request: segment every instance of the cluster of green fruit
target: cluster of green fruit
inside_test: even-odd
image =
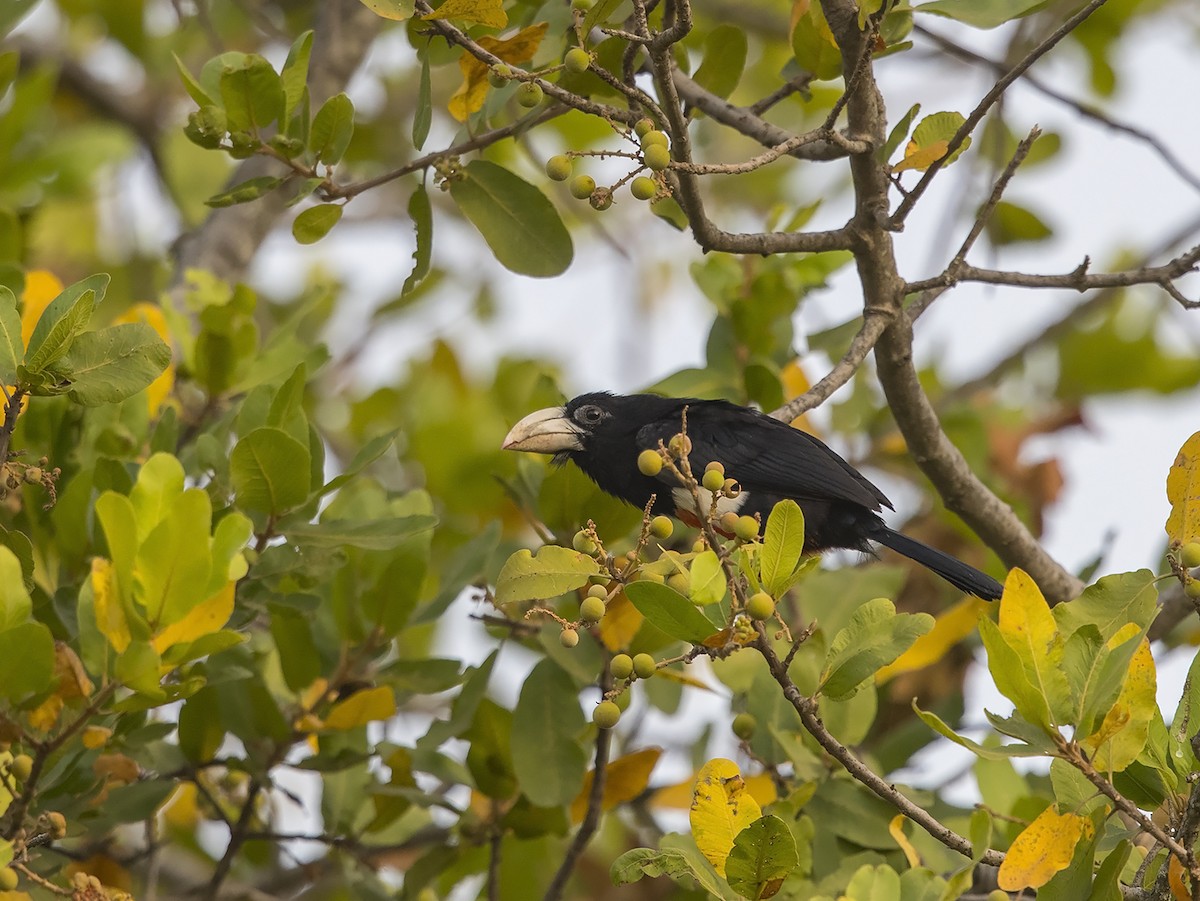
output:
[[[604,210],[612,206],[614,187],[597,186],[594,178],[586,174],[573,175],[573,158],[566,154],[559,154],[549,158],[544,170],[550,179],[557,181],[569,181],[568,189],[572,196],[581,200],[588,200],[593,209]],[[671,161],[668,135],[655,128],[653,121],[644,117],[635,124],[634,131],[640,145],[641,168],[645,168],[656,175],[667,168]],[[649,201],[655,199],[663,188],[660,178],[644,175],[638,175],[629,181],[630,193],[636,200]]]
[[[1200,542],[1190,542],[1183,545],[1179,550],[1179,562],[1186,571],[1200,566]],[[1188,572],[1184,587],[1185,593],[1191,599],[1200,599],[1200,578],[1193,577]]]
[[[536,74],[546,74],[556,68],[561,68],[573,74],[581,74],[590,68],[592,61],[591,53],[581,47],[574,47],[567,51],[560,66]],[[544,89],[534,81],[522,81],[516,92],[517,103],[528,110],[540,106],[544,99]],[[502,88],[517,76],[515,70],[504,62],[489,66],[488,75],[489,84],[494,88]]]
[[[609,672],[615,680],[626,682],[625,689],[619,697],[628,698],[627,686],[637,679],[645,679],[653,677],[659,665],[652,655],[645,653],[639,653],[635,655],[621,653],[614,656],[609,662]],[[622,710],[621,700],[607,699],[601,701],[593,711],[593,722],[601,729],[611,729],[618,723]]]

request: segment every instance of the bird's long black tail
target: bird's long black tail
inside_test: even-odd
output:
[[[988,600],[998,600],[1001,596],[1004,587],[993,578],[952,556],[893,530],[883,527],[869,536],[874,540],[924,566],[960,590]]]

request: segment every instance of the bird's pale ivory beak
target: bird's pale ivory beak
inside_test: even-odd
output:
[[[578,427],[565,417],[565,407],[554,407],[535,411],[522,419],[510,430],[501,447],[507,450],[552,454],[582,449]]]

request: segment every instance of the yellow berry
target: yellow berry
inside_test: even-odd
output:
[[[32,773],[33,765],[33,759],[27,754],[19,754],[12,759],[9,764],[9,771],[18,781],[23,782],[29,778]]]
[[[573,537],[572,545],[575,550],[581,553],[591,555],[595,553],[597,549],[596,543],[586,531],[580,529]]]
[[[775,603],[771,596],[764,592],[758,592],[748,599],[746,605],[746,613],[752,620],[766,620],[775,614]]]
[[[725,480],[722,474],[715,470],[706,470],[703,475],[701,481],[702,486],[707,490],[711,492],[717,492],[722,490],[725,484]]]
[[[736,715],[732,721],[731,728],[734,734],[740,739],[747,742],[753,735],[756,729],[757,723],[756,718],[751,714],[742,712]]]
[[[659,144],[652,144],[643,148],[642,155],[646,167],[655,172],[667,169],[671,160],[670,153],[667,147]]]
[[[653,199],[656,195],[658,191],[658,183],[652,178],[645,176],[638,176],[632,180],[630,187],[630,191],[634,198],[640,200],[645,201]]]
[[[615,702],[607,700],[599,703],[593,711],[593,722],[602,729],[611,729],[618,723],[621,715],[621,710]]]
[[[663,462],[661,456],[658,451],[648,449],[642,451],[638,456],[637,461],[637,465],[640,472],[644,475],[652,477],[657,475],[663,469]]]
[[[639,653],[633,657],[633,670],[637,677],[642,679],[649,678],[654,675],[657,670],[657,664],[653,657],[647,653]]]
[[[603,617],[606,611],[606,606],[603,599],[595,597],[588,597],[583,600],[580,609],[580,617],[583,622],[589,624],[593,624],[600,621]]]
[[[690,587],[690,578],[687,573],[677,572],[667,578],[666,584],[677,592],[685,596],[689,595]]]
[[[654,129],[654,121],[647,117],[645,117],[636,121],[634,128],[635,134],[640,138]]]
[[[564,181],[570,177],[572,170],[572,161],[567,155],[559,154],[548,159],[545,166],[545,171],[548,177],[556,181]]]
[[[503,87],[513,76],[513,70],[507,65],[502,63],[490,67],[488,73],[488,78],[489,82],[493,87],[498,88]]]
[[[606,600],[608,593],[608,589],[607,585],[601,584],[595,584],[590,586],[586,594],[587,597],[598,598],[602,600]]]
[[[7,892],[13,891],[18,887],[19,879],[17,872],[10,867],[4,867],[0,872],[0,890]]]
[[[516,97],[518,104],[526,108],[533,108],[541,104],[544,98],[543,89],[537,84],[533,82],[523,82],[517,90]]]
[[[596,188],[595,180],[590,175],[578,175],[571,180],[569,186],[569,191],[574,198],[578,199],[589,199]]]
[[[1184,567],[1191,568],[1200,567],[1200,542],[1190,542],[1182,546],[1180,553],[1180,559]]]
[[[665,148],[669,146],[669,141],[668,137],[664,132],[657,130],[650,130],[640,136],[640,142],[643,150],[651,146],[661,146]]]
[[[569,628],[565,628],[560,633],[559,639],[562,646],[566,648],[574,648],[579,643],[579,635],[576,630]]]
[[[577,47],[567,51],[564,57],[564,66],[569,71],[578,74],[587,71],[591,63],[591,56],[586,50]]]
[[[653,518],[650,523],[650,533],[655,537],[659,539],[666,539],[670,537],[673,531],[673,523],[671,519],[664,515],[658,515]]]
[[[687,436],[681,433],[678,433],[669,440],[668,447],[673,456],[680,457],[691,452],[692,448],[692,442]]]
[[[611,660],[609,666],[610,673],[614,678],[619,680],[629,678],[633,671],[633,661],[630,655],[621,653],[614,656]]]
[[[1185,585],[1185,593],[1189,598],[1196,599],[1200,599],[1200,579],[1193,579]]]
[[[65,817],[61,812],[54,811],[46,814],[46,820],[49,826],[50,832],[53,838],[58,839],[65,837],[67,830],[67,822]]]
[[[727,535],[731,535],[735,534],[739,517],[737,513],[733,511],[727,511],[720,516],[719,522],[720,530]]]
[[[759,531],[758,521],[752,516],[744,515],[738,517],[733,531],[735,536],[742,541],[751,541],[758,537]]]

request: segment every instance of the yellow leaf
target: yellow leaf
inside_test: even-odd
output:
[[[396,703],[391,686],[379,686],[357,692],[334,706],[325,720],[326,729],[343,731],[365,725],[370,722],[389,719],[396,711]]]
[[[910,140],[906,146],[904,159],[891,168],[894,173],[909,170],[923,171],[946,154],[949,142],[945,140],[936,141],[926,147],[920,147],[914,142]]]
[[[91,574],[94,599],[94,612],[98,629],[107,639],[117,653],[123,653],[131,642],[131,635],[123,604],[122,605],[116,580],[116,572],[111,562],[103,558],[97,557],[92,559],[92,569]]]
[[[1186,544],[1200,539],[1200,432],[1196,432],[1186,441],[1180,450],[1167,476],[1166,488],[1171,511],[1166,522],[1166,531],[1172,543]]]
[[[114,320],[115,324],[142,322],[151,326],[165,343],[172,345],[172,337],[165,317],[160,307],[152,303],[139,302]],[[175,380],[175,364],[173,360],[156,379],[146,389],[149,412],[152,417],[157,414],[162,405],[172,392]]]
[[[1130,765],[1140,754],[1147,740],[1150,724],[1158,710],[1156,696],[1156,669],[1148,639],[1143,638],[1130,662],[1125,682],[1115,704],[1095,732],[1080,742],[1092,755],[1093,765],[1102,772],[1120,772]]]
[[[92,750],[98,749],[106,745],[112,734],[112,729],[100,726],[90,725],[83,730],[81,737],[82,742],[85,748]]]
[[[657,789],[651,797],[651,805],[657,808],[678,809],[687,809],[691,805],[694,785],[698,777],[698,773],[683,781]],[[747,793],[763,808],[778,799],[777,788],[770,776],[764,773],[744,778]]]
[[[464,82],[450,99],[448,105],[449,112],[457,121],[465,121],[473,113],[481,109],[489,87],[487,77],[488,66],[465,51],[459,59],[459,65],[464,77]],[[477,43],[507,63],[517,64],[531,60],[536,52],[548,28],[548,23],[540,23],[521,30],[510,38],[502,40],[488,36],[481,37]]]
[[[37,322],[47,307],[64,289],[62,282],[50,272],[43,270],[32,270],[26,273],[24,289],[21,297],[22,305],[21,314],[23,343],[27,347]]]
[[[79,657],[71,647],[62,641],[55,641],[55,663],[56,693],[66,700],[84,699],[90,696],[95,686],[88,676]]]
[[[360,0],[366,7],[380,17],[395,21],[401,21],[409,17],[412,13],[414,3],[410,0],[372,0]]]
[[[424,20],[439,19],[455,19],[461,21],[476,23],[495,28],[505,28],[508,23],[508,18],[502,6],[502,0],[448,0],[432,12],[424,16]]]
[[[1059,814],[1053,805],[1045,810],[1016,837],[998,871],[998,885],[1002,890],[1012,892],[1027,888],[1039,888],[1070,864],[1076,847],[1081,840],[1092,836],[1094,829],[1091,820],[1073,813]]]
[[[662,748],[646,748],[624,756],[610,763],[605,772],[605,782],[602,795],[601,810],[607,811],[640,795],[646,788],[652,771],[662,753]],[[594,768],[585,775],[580,793],[571,804],[571,815],[573,823],[580,823],[585,815],[594,777]]]
[[[697,678],[690,676],[683,672],[666,668],[660,668],[655,672],[655,677],[664,679],[683,685],[701,689],[707,691],[713,690],[708,684]]]
[[[44,733],[49,731],[56,723],[64,705],[62,697],[57,694],[52,694],[34,709],[28,713],[26,719],[31,728]]]
[[[693,793],[690,820],[693,836],[699,849],[721,876],[725,876],[725,863],[738,833],[761,816],[761,806],[748,794],[744,781],[736,764],[730,760],[719,758],[710,761],[701,768]]]
[[[780,378],[786,400],[790,401],[808,391],[811,385],[798,359],[793,359],[783,368]],[[816,434],[814,424],[810,421],[807,413],[803,413],[791,420],[790,425],[812,434]]]
[[[898,814],[889,822],[889,832],[904,853],[910,867],[915,868],[921,866],[921,859],[919,854],[905,834],[904,827],[906,819],[903,814]]]
[[[748,793],[762,808],[774,802],[778,797],[777,785],[770,775],[763,773],[745,778],[745,788]]]
[[[623,591],[617,593],[609,603],[604,616],[597,627],[602,642],[609,651],[618,651],[627,647],[642,625],[644,617],[628,599]]]
[[[228,621],[234,609],[235,583],[231,581],[210,597],[192,609],[180,620],[167,626],[153,638],[151,643],[156,652],[161,655],[168,649],[178,644],[187,643],[220,630]]]
[[[1030,576],[1018,567],[1008,573],[998,615],[998,627],[1005,641],[1018,655],[1030,683],[1046,702],[1054,719],[1053,711],[1066,699],[1069,693],[1064,672],[1061,666],[1063,651],[1062,637],[1052,613],[1039,588]]]
[[[180,782],[170,797],[164,804],[161,809],[166,822],[172,828],[191,831],[199,820],[199,813],[197,801],[197,789],[195,784],[190,782]]]
[[[136,761],[123,753],[101,754],[94,762],[92,768],[96,775],[127,784],[131,784],[138,781],[140,776],[140,769]]]
[[[921,669],[941,660],[949,649],[976,630],[980,614],[989,606],[988,602],[972,596],[968,596],[936,617],[933,628],[927,633],[917,638],[913,645],[892,663],[878,670],[875,677],[877,684],[882,684],[900,674]]]
[[[1168,881],[1173,897],[1179,901],[1191,901],[1192,895],[1187,884],[1186,871],[1176,856],[1170,855],[1168,866]]]
[[[328,681],[322,677],[318,677],[312,684],[302,691],[299,700],[300,706],[307,711],[311,711],[325,696],[329,689]]]

